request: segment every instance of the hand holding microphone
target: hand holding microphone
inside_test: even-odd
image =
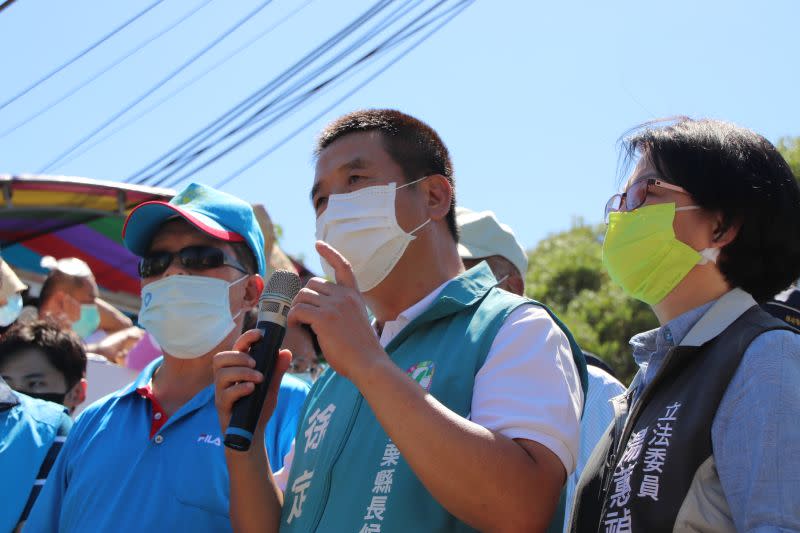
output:
[[[292,299],[300,288],[300,281],[296,274],[288,271],[278,270],[271,276],[259,300],[259,309],[256,329],[247,332],[237,340],[233,351],[217,354],[213,361],[218,414],[225,434],[224,442],[227,447],[242,451],[248,450],[257,427],[262,431],[274,408],[281,379],[291,360],[291,354],[286,350],[279,350],[285,336],[287,317]]]

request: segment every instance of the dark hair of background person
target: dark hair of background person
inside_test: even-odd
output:
[[[87,363],[87,357],[80,338],[73,331],[61,329],[56,323],[48,321],[36,321],[28,323],[17,323],[7,330],[0,339],[0,362],[17,356],[20,351],[32,348],[40,350],[45,356],[53,367],[64,375],[69,390],[85,376]]]
[[[381,133],[385,150],[390,156],[403,170],[407,183],[423,177],[436,174],[444,176],[450,184],[453,191],[450,208],[446,217],[448,228],[454,240],[458,242],[458,230],[455,214],[455,185],[452,165],[448,150],[436,131],[425,123],[413,117],[396,110],[386,109],[370,109],[355,111],[339,118],[324,128],[318,138],[315,153],[316,158],[326,148],[338,139],[351,133],[377,131]]]
[[[752,131],[721,120],[679,118],[644,124],[622,141],[624,161],[629,164],[639,155],[648,157],[662,179],[686,189],[700,208],[721,213],[723,224],[719,231],[741,224],[735,240],[722,248],[717,266],[732,287],[739,287],[750,293],[759,302],[763,302],[787,287],[800,276],[800,189],[787,162],[768,140]]]

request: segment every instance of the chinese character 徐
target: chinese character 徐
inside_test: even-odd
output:
[[[305,449],[306,453],[310,449],[317,449],[324,436],[330,421],[331,416],[336,408],[334,404],[329,404],[324,410],[316,409],[308,419],[309,426],[305,433],[306,440]]]

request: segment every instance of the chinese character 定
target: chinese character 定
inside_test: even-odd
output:
[[[290,524],[294,518],[299,518],[302,514],[302,507],[306,497],[306,491],[310,486],[313,475],[313,471],[304,471],[294,482],[291,489],[294,496],[290,513],[287,519],[287,524]]]

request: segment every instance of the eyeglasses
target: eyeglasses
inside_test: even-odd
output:
[[[690,194],[686,190],[681,187],[665,182],[655,178],[649,178],[634,182],[624,193],[613,195],[608,201],[605,207],[604,217],[605,223],[608,223],[610,213],[621,211],[632,211],[642,206],[646,201],[650,187],[654,186],[673,191],[685,194]]]
[[[238,261],[227,254],[221,249],[211,246],[196,245],[186,247],[177,252],[159,251],[151,252],[140,260],[138,269],[140,277],[146,278],[163,274],[172,263],[173,259],[177,256],[182,266],[187,269],[201,271],[225,266],[229,266],[246,274],[247,270]]]

